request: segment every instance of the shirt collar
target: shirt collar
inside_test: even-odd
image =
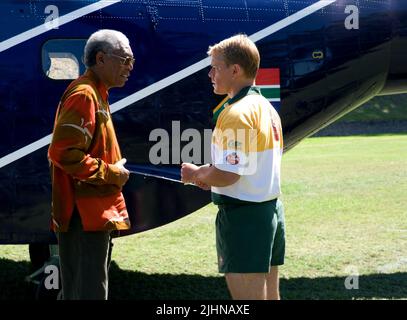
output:
[[[244,97],[248,95],[257,94],[261,94],[260,90],[258,87],[254,86],[248,86],[243,88],[234,96],[235,97],[229,99],[226,103],[226,105],[229,105],[235,103]]]

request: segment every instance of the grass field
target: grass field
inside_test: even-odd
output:
[[[407,299],[407,135],[385,135],[381,136],[328,137],[307,139],[286,154],[283,159],[283,200],[285,207],[287,235],[286,262],[281,269],[281,293],[283,299]],[[197,212],[166,226],[140,234],[116,239],[112,257],[110,291],[110,299],[229,299],[224,279],[217,271],[214,234],[215,206],[209,205]],[[27,246],[4,246],[0,247],[0,299],[30,299],[31,289],[23,280],[29,272],[28,253]],[[347,279],[359,289],[345,289],[345,281],[347,276],[359,276]]]

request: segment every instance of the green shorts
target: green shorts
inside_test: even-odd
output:
[[[216,243],[218,259],[218,267],[220,273],[268,273],[271,266],[275,266],[284,264],[285,249],[285,232],[284,213],[283,206],[280,200],[267,201],[267,202],[239,205],[230,204],[226,205],[218,205],[219,211],[216,220]]]

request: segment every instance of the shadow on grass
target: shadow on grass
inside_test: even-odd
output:
[[[207,277],[198,275],[180,274],[147,274],[135,271],[121,270],[113,260],[110,267],[109,296],[111,300],[126,300],[130,299],[141,300],[204,300],[208,299],[221,300],[228,300],[230,299],[226,284],[222,274],[217,277]]]
[[[148,274],[120,269],[113,260],[110,271],[110,289],[109,296],[111,300],[229,300],[230,298],[223,276],[211,277],[183,274],[176,275],[170,274]],[[359,279],[359,290],[347,290],[344,285],[345,278],[341,277],[300,278],[280,279],[281,298],[288,300],[295,299],[305,300],[310,299],[339,299],[343,300],[356,299],[407,299],[407,271],[402,273],[361,275]],[[35,286],[24,281],[25,277],[33,271],[29,262],[17,262],[6,259],[0,259],[0,300],[34,300]]]

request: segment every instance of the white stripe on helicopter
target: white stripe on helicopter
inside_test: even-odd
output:
[[[50,22],[45,22],[45,23],[17,35],[1,42],[0,43],[0,52],[4,51],[19,44],[35,37],[52,29],[52,26],[55,25],[60,26],[70,22],[79,18],[86,15],[116,3],[121,2],[121,0],[102,0],[100,1],[71,12],[67,14],[57,18]]]
[[[118,101],[111,105],[111,113],[116,112],[146,97],[183,79],[197,72],[210,65],[210,58],[207,57],[196,63],[159,81],[140,90]],[[315,3],[267,27],[249,36],[255,42],[256,42],[292,24],[333,3],[338,0],[323,0]],[[49,144],[52,138],[52,133],[26,146],[0,158],[0,168],[1,168],[37,150]],[[98,4],[104,3],[106,5],[116,3],[121,1],[100,1]],[[90,7],[90,6],[82,8],[83,9]],[[36,34],[31,37],[37,36]]]

